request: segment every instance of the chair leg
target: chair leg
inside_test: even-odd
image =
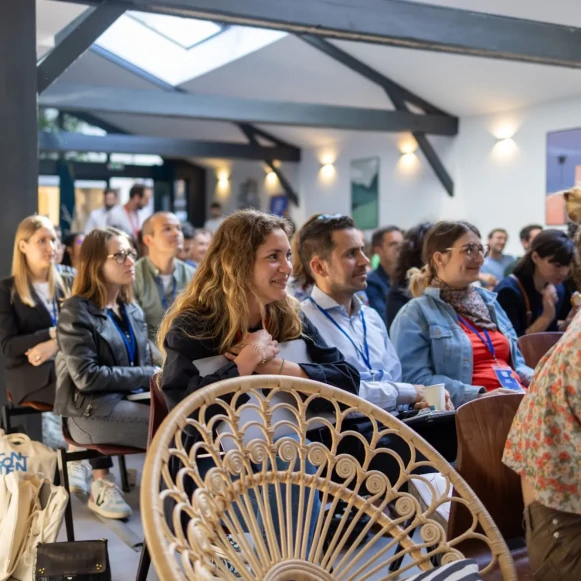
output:
[[[67,462],[67,451],[63,449],[58,449],[58,463],[59,479],[61,484],[67,492],[69,497],[68,500],[64,515],[67,538],[68,542],[74,542],[75,538],[74,531],[74,527],[72,509],[72,503],[68,479]]]
[[[138,569],[137,574],[136,581],[146,581],[150,567],[151,563],[151,557],[148,549],[146,540],[144,540],[143,546]]]
[[[123,492],[128,493],[130,492],[125,457],[124,455],[118,456],[120,473],[122,488]]]
[[[10,406],[8,405],[2,405],[1,409],[1,413],[2,429],[4,430],[6,434],[10,434]]]

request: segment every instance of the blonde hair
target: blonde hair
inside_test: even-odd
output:
[[[567,213],[572,222],[578,225],[581,224],[581,188],[576,187],[564,192],[564,196],[566,203],[566,207]],[[571,265],[571,275],[578,291],[581,291],[581,228],[579,228],[575,234],[574,239],[576,244],[576,248],[573,261]]]
[[[20,250],[20,241],[28,242],[33,235],[41,228],[47,228],[56,235],[52,222],[44,216],[34,215],[26,218],[20,222],[16,232],[13,253],[12,269],[11,273],[14,278],[13,296],[17,295],[23,304],[34,308],[36,304],[31,291],[31,273],[26,259],[26,255]],[[65,296],[68,296],[68,290],[54,264],[49,269],[48,277],[49,289],[49,299],[54,298],[58,287]]]
[[[107,289],[103,271],[103,266],[108,258],[107,242],[114,237],[125,238],[133,248],[129,235],[113,227],[93,229],[85,238],[81,246],[79,261],[79,265],[72,289],[72,296],[78,296],[92,301],[100,308],[104,308],[107,303]],[[133,299],[132,284],[121,286],[119,296],[124,303],[131,303]]]
[[[245,333],[249,325],[248,296],[254,294],[253,277],[256,252],[272,231],[282,229],[288,237],[292,230],[290,223],[283,218],[252,210],[243,210],[235,213],[225,219],[216,232],[208,251],[190,283],[174,302],[166,314],[160,326],[157,343],[165,358],[164,341],[175,320],[181,317],[180,329],[186,336],[198,340],[220,339],[219,349],[223,353],[239,341],[239,333]],[[286,341],[298,338],[302,331],[299,302],[288,295],[284,300],[261,306],[264,326],[276,341]]]
[[[412,296],[416,298],[422,295],[432,282],[437,277],[437,273],[433,258],[435,253],[439,252],[443,253],[448,251],[458,239],[468,232],[472,232],[480,238],[480,232],[475,226],[467,222],[463,221],[454,222],[450,221],[441,221],[434,225],[427,233],[423,245],[422,258],[425,265],[421,270],[416,268],[408,270],[409,286]]]

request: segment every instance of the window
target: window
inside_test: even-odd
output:
[[[129,17],[134,19],[185,49],[188,50],[221,32],[225,27],[212,22],[167,15],[136,12],[128,12]]]

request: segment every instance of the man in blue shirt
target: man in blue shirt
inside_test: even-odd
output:
[[[327,344],[335,346],[341,351],[348,362],[359,370],[361,379],[359,391],[360,397],[390,412],[400,405],[408,404],[418,408],[428,407],[422,387],[402,382],[402,371],[400,362],[388,336],[384,322],[376,311],[362,304],[355,294],[367,287],[367,268],[370,261],[364,253],[364,243],[351,218],[345,216],[321,218],[304,227],[301,233],[301,245],[299,249],[301,260],[315,281],[315,286],[310,297],[301,304],[303,312],[315,326]],[[382,437],[381,446],[391,448],[406,464],[410,459],[409,446],[401,437],[390,435]],[[395,459],[383,457],[372,462],[371,468],[386,474],[392,482],[396,482],[401,471]],[[369,440],[373,437],[373,430],[366,419],[351,417],[346,420],[346,429],[355,430]],[[360,461],[365,458],[366,453],[362,443],[358,440],[347,443],[339,449],[339,453],[348,453]],[[448,393],[446,399],[447,407],[452,408]],[[434,471],[427,469],[416,469],[417,473]]]
[[[489,253],[480,270],[480,280],[485,287],[492,289],[503,280],[506,268],[512,264],[515,260],[513,256],[502,254],[508,240],[508,233],[503,229],[495,229],[490,232],[488,239]]]
[[[420,407],[426,407],[422,387],[401,382],[401,364],[388,336],[384,322],[376,311],[365,305],[354,295],[367,287],[367,268],[370,261],[364,253],[363,241],[351,217],[341,216],[315,221],[302,232],[300,254],[303,262],[316,282],[310,298],[301,303],[302,310],[315,326],[327,344],[336,346],[343,354],[348,362],[357,368],[361,376],[359,396],[386,410],[393,411],[399,404],[416,404]]]
[[[367,296],[369,300],[369,306],[376,310],[385,322],[386,302],[391,285],[391,280],[394,275],[401,246],[403,242],[403,235],[401,230],[395,226],[388,226],[378,230],[373,234],[372,241],[372,247],[373,253],[377,254],[380,260],[378,267],[368,275],[367,282]]]

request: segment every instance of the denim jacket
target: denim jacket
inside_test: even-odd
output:
[[[459,324],[457,315],[454,309],[440,298],[440,290],[429,287],[423,295],[409,302],[400,310],[390,329],[390,337],[402,364],[403,381],[418,385],[426,386],[444,383],[456,407],[476,398],[482,387],[472,385],[473,367],[473,354],[470,340]],[[481,288],[476,288],[488,307],[493,321],[498,325],[499,330],[510,341],[511,363],[523,384],[528,385],[534,371],[526,365],[517,344],[517,338],[512,325],[506,314],[496,300],[497,294]]]

